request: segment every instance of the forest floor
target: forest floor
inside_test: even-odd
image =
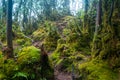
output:
[[[54,78],[55,78],[55,80],[73,80],[72,78],[73,78],[73,76],[77,77],[77,75],[75,74],[74,75],[72,74],[72,72],[66,72],[57,68],[59,68],[54,66]],[[68,24],[66,22],[58,21],[58,22],[56,22],[56,25],[61,33],[62,31],[65,27]],[[37,41],[37,42],[33,42],[33,46],[37,47],[37,48],[39,48],[41,44],[41,42],[40,41]],[[90,58],[90,56],[87,56],[84,58],[84,60],[81,61],[80,65],[82,63],[86,62]],[[49,57],[52,54],[52,52],[48,52],[47,54],[48,54]],[[29,36],[28,38],[30,38]],[[31,39],[33,41],[32,39]],[[73,75],[73,76],[72,75]]]
[[[77,77],[76,78],[78,77],[77,74],[72,74],[72,72],[66,72],[57,68],[60,66],[55,67],[57,66],[54,66],[54,79],[57,80],[74,80],[71,78],[75,77],[73,78]],[[34,46],[38,48],[40,48],[41,42],[39,40],[38,42],[34,42],[33,45]],[[87,61],[90,57],[91,56],[87,56],[79,63],[81,64]],[[53,52],[51,52],[46,53],[48,54],[49,57],[52,53]],[[73,76],[72,77],[72,75],[73,75]]]
[[[54,74],[55,80],[72,80],[72,76],[71,73],[65,72],[61,70],[57,70],[59,69],[56,67],[54,67]],[[39,42],[34,42],[33,45],[34,46],[38,48],[40,47],[38,46],[42,43],[38,41]],[[49,52],[48,55],[49,56],[53,53]]]
[[[60,71],[58,69],[54,68],[54,72],[55,80],[72,80],[72,78],[71,74],[66,72]]]

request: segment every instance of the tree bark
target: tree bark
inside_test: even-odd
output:
[[[12,7],[13,3],[12,5],[12,0],[8,0],[8,4],[7,13],[7,45],[9,52],[8,50],[7,57],[9,58],[13,58],[13,49],[12,36]]]
[[[114,8],[114,0],[112,0],[110,13],[109,18],[109,25],[111,25],[111,19],[113,14]]]
[[[96,22],[96,26],[100,26],[102,22],[102,17],[101,19],[102,15],[102,2],[103,1],[99,0],[97,8],[97,15]]]
[[[83,25],[83,29],[86,33],[88,26],[87,27],[88,22],[87,18],[88,14],[87,16],[88,8],[88,0],[85,0],[84,4],[85,2],[85,4],[84,8],[85,6],[84,11],[84,20]]]

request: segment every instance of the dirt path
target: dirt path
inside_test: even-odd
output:
[[[54,69],[55,73],[54,71],[55,80],[72,80],[71,74],[63,72],[61,72],[56,69]]]

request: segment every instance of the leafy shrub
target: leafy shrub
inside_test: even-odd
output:
[[[28,74],[24,72],[18,72],[11,78],[15,80],[17,79],[24,80],[22,79],[27,80],[28,80]]]

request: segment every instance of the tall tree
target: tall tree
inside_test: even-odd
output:
[[[88,19],[87,21],[88,14],[87,16],[88,10],[88,0],[84,0],[84,17],[83,28],[84,32],[87,32],[88,28],[87,24],[88,26]]]
[[[13,49],[12,36],[12,7],[13,3],[12,5],[12,0],[8,0],[7,14],[7,43],[8,51],[7,56],[8,58],[12,58],[13,56]]]
[[[99,0],[97,6],[97,10],[96,23],[94,36],[93,41],[92,53],[94,53],[94,55],[93,57],[95,57],[99,55],[99,52],[95,53],[94,52],[96,51],[94,50],[99,51],[98,46],[99,41],[98,43],[97,41],[98,29],[100,26],[102,22],[102,17],[101,19],[102,15],[102,0]]]
[[[96,25],[97,27],[101,25],[102,21],[101,16],[102,18],[102,2],[103,1],[99,0],[97,8],[97,12]]]
[[[2,20],[5,21],[6,15],[7,14],[6,11],[7,7],[6,9],[6,1],[4,0],[2,0]]]
[[[23,18],[22,25],[25,30],[26,25],[28,21],[27,15],[28,13],[28,8],[26,7],[27,5],[27,0],[23,0]]]
[[[109,25],[111,25],[111,19],[113,14],[114,8],[114,0],[112,0],[111,4],[111,8],[109,18]]]
[[[15,21],[18,21],[18,16],[20,9],[22,5],[22,0],[19,0],[21,1],[17,4],[19,4],[18,7],[15,8]]]
[[[66,15],[70,15],[70,0],[64,0],[63,4],[62,2],[63,10],[63,14]]]

